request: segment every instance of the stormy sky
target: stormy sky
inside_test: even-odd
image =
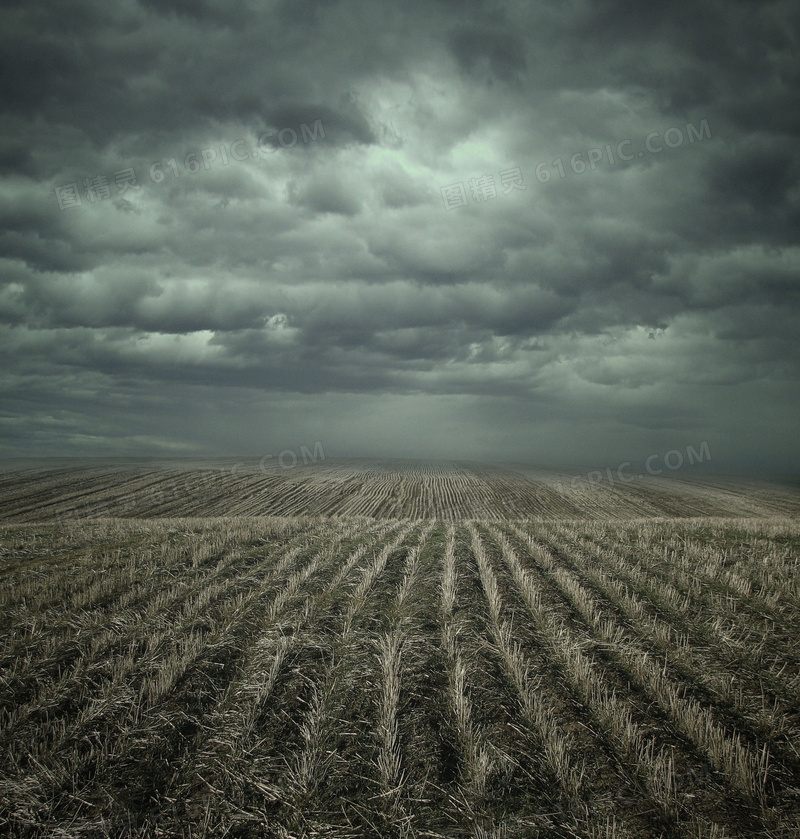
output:
[[[259,456],[321,443],[328,457],[380,456],[512,461],[561,466],[614,465],[706,443],[714,465],[728,471],[798,472],[800,258],[800,6],[790,2],[386,2],[382,0],[84,0],[28,3],[4,0],[0,22],[0,456]]]

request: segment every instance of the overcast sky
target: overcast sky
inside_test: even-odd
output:
[[[328,457],[389,456],[609,466],[706,443],[714,465],[727,470],[798,471],[800,249],[800,6],[792,2],[409,2],[310,0],[83,0],[33,3],[5,0],[0,13],[0,452],[3,456],[262,455],[321,443]]]

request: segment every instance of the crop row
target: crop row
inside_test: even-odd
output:
[[[2,534],[5,622],[0,642],[0,829],[9,836],[413,836],[791,837],[798,815],[796,682],[787,669],[794,651],[781,642],[796,620],[798,528],[760,522],[706,525],[680,523],[596,525],[589,522],[361,519],[180,520],[90,523],[54,537],[53,525],[7,527]],[[749,644],[765,617],[776,630],[757,650]]]

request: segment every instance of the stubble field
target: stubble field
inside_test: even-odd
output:
[[[214,473],[151,467],[30,468],[0,475],[0,832],[19,837],[625,837],[797,837],[800,812],[800,599],[798,496],[791,488],[730,482],[637,482],[636,486],[570,490],[548,475],[460,466],[329,464],[289,475],[258,470]]]

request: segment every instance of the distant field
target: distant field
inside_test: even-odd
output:
[[[638,481],[635,486],[570,489],[561,475],[476,466],[328,463],[293,470],[216,472],[164,463],[28,469],[0,475],[0,834],[17,837],[670,837],[798,837],[800,820],[800,528],[795,491],[775,485],[721,481]]]
[[[78,467],[73,464],[11,464],[0,475],[0,520],[31,521],[54,517],[295,516],[367,516],[379,518],[437,518],[456,521],[466,518],[546,518],[616,520],[640,517],[687,517],[700,516],[759,517],[775,515],[800,515],[800,486],[720,477],[698,477],[688,468],[667,477],[636,475],[630,483],[603,481],[593,485],[583,476],[525,467],[495,466],[451,462],[423,463],[408,461],[329,460],[282,469],[275,461],[263,465],[258,461],[154,461],[149,462],[89,461]]]

